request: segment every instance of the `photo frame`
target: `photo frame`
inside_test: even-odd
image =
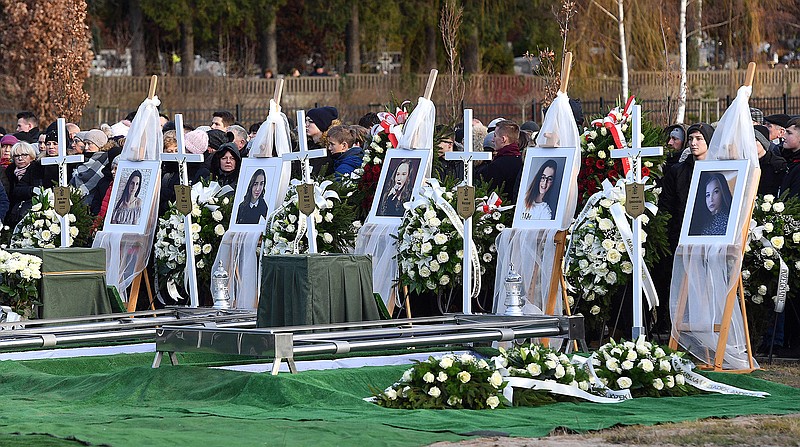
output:
[[[124,160],[119,162],[113,184],[110,198],[108,211],[105,217],[103,231],[115,233],[131,233],[144,234],[147,229],[148,218],[156,201],[155,192],[156,186],[160,181],[160,161],[132,161]]]
[[[404,211],[403,204],[417,196],[421,187],[430,158],[431,150],[426,150],[389,149],[383,161],[384,168],[382,169],[370,211],[365,223],[401,224]]]
[[[740,212],[743,203],[749,167],[748,160],[722,160],[720,161],[699,161],[695,163],[679,241],[680,244],[734,244],[741,235],[737,230],[739,226]]]
[[[574,148],[528,148],[526,153],[512,227],[528,229],[560,229],[566,212],[568,193],[572,176],[576,152]]]
[[[281,185],[282,159],[277,157],[267,157],[265,158],[247,158],[243,159],[238,179],[237,187],[234,198],[229,229],[236,232],[261,232],[265,228],[269,214],[274,212],[282,202],[288,185]]]

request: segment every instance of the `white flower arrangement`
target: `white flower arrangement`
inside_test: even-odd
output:
[[[745,288],[745,296],[749,303],[759,305],[764,304],[772,308],[777,297],[781,258],[789,269],[788,280],[789,291],[800,287],[799,270],[800,264],[800,201],[794,198],[782,200],[768,194],[756,199],[750,228],[751,236],[746,250],[742,268],[742,277]],[[751,330],[751,333],[759,332]]]
[[[32,205],[30,210],[17,225],[14,229],[10,243],[10,248],[40,248],[51,249],[61,246],[61,226],[59,217],[54,208],[54,194],[52,189],[38,189],[32,199]],[[71,192],[70,201],[71,212],[64,216],[70,224],[68,242],[71,247],[83,228],[83,233],[88,233],[88,223],[91,219],[88,215],[88,208],[79,200],[80,194],[78,189],[70,187]],[[78,221],[75,212],[87,219],[82,219],[80,227],[76,225]]]
[[[38,282],[41,278],[41,271],[42,259],[33,255],[23,254],[18,252],[10,253],[4,250],[0,250],[0,276],[2,280],[0,287],[0,305],[9,306],[15,312],[26,317],[32,317],[33,306],[38,304]]]
[[[317,209],[311,214],[314,219],[317,236],[317,251],[321,253],[344,253],[354,245],[356,233],[358,226],[355,217],[355,207],[346,201],[342,201],[340,197],[348,197],[358,186],[352,182],[338,182],[325,181],[320,184],[315,183],[315,194]],[[292,184],[288,191],[282,206],[271,215],[263,240],[263,253],[272,255],[306,253],[308,248],[305,216],[299,211],[296,184]]]
[[[502,393],[506,383],[500,373],[486,361],[469,354],[457,355],[453,353],[438,357],[430,357],[425,361],[414,361],[414,366],[406,370],[399,381],[382,391],[373,389],[373,402],[385,407],[407,409],[494,409],[507,402]]]
[[[207,186],[198,183],[192,187],[192,224],[190,228],[197,271],[198,284],[205,284],[209,282],[214,259],[230,220],[232,205],[232,199],[226,195],[230,190],[224,190],[214,181]],[[159,218],[159,226],[155,236],[154,248],[155,264],[159,282],[171,282],[182,286],[186,262],[185,229],[184,218],[173,202],[163,217]],[[201,291],[207,290],[201,287]]]
[[[612,340],[599,348],[590,358],[593,374],[589,376],[590,388],[597,392],[605,388],[617,391],[628,389],[633,397],[645,397],[682,396],[699,393],[698,389],[686,384],[683,374],[673,368],[672,356],[682,357],[682,353],[677,353],[666,348],[646,341],[642,335],[636,342],[626,341],[616,342]]]

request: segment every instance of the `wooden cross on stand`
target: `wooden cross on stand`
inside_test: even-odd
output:
[[[632,159],[632,168],[635,182],[626,186],[626,208],[633,219],[632,231],[633,235],[633,252],[631,256],[633,267],[633,318],[632,339],[636,340],[639,336],[645,333],[643,321],[642,302],[644,260],[642,250],[642,224],[641,217],[644,212],[645,198],[641,172],[642,157],[660,157],[663,153],[663,147],[641,147],[641,105],[634,105],[632,116],[632,127],[631,148],[615,149],[610,151],[612,158],[627,158]],[[656,302],[652,305],[658,305],[656,296]]]
[[[289,161],[300,160],[304,184],[297,186],[298,200],[298,209],[306,216],[307,224],[307,229],[308,249],[309,253],[317,253],[315,222],[312,214],[316,207],[314,196],[314,184],[311,178],[311,169],[309,163],[309,159],[325,157],[328,154],[325,148],[308,151],[305,126],[305,114],[304,110],[297,110],[297,125],[299,145],[299,151],[281,155],[282,161]]]
[[[67,169],[67,165],[73,163],[81,163],[85,160],[82,155],[67,155],[66,148],[66,141],[67,135],[65,125],[66,123],[65,118],[57,118],[58,145],[58,155],[54,157],[45,157],[41,159],[41,165],[58,165],[59,171],[59,186],[54,189],[54,193],[55,203],[53,204],[56,212],[59,216],[61,232],[61,242],[60,247],[65,248],[70,246],[69,239],[70,226],[69,221],[66,217],[70,209],[70,190],[68,186]]]
[[[471,304],[472,266],[470,258],[472,239],[472,216],[475,211],[475,190],[473,184],[473,160],[490,160],[492,156],[491,152],[479,151],[473,151],[472,132],[472,109],[464,109],[464,150],[457,152],[447,152],[444,160],[463,160],[465,174],[463,183],[457,189],[457,211],[464,220],[463,241],[462,275],[463,312],[466,316],[472,314]],[[480,271],[474,273],[479,275]]]
[[[199,307],[199,297],[192,234],[191,230],[193,202],[191,198],[191,188],[188,177],[188,163],[200,163],[204,161],[204,154],[197,154],[187,153],[185,149],[183,119],[182,114],[175,114],[176,136],[178,153],[160,153],[160,160],[165,161],[174,161],[179,163],[180,184],[175,186],[177,208],[184,216],[184,231],[186,255],[186,262],[188,275],[190,306],[194,308]]]

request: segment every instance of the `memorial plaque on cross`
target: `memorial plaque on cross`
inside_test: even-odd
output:
[[[457,152],[453,151],[445,153],[445,160],[461,160],[464,164],[464,181],[459,187],[459,197],[465,197],[473,204],[472,209],[474,213],[474,209],[473,164],[473,160],[490,160],[492,156],[491,152],[473,151],[472,119],[473,109],[464,109],[464,150]],[[472,274],[480,274],[480,272],[472,272],[470,257],[472,246],[472,213],[464,219],[463,244],[462,275],[463,313],[468,315],[472,313],[471,303]],[[471,200],[468,199],[471,194]]]
[[[69,191],[67,173],[67,166],[71,163],[81,163],[85,161],[82,155],[67,155],[66,148],[66,143],[67,135],[65,118],[57,118],[58,145],[58,155],[54,157],[45,157],[41,159],[41,165],[58,165],[59,173],[59,184],[58,188],[66,188],[66,196],[69,197]],[[61,230],[61,247],[65,248],[70,246],[69,239],[69,221],[66,217],[67,212],[63,214],[59,213],[59,218]],[[59,193],[54,192],[54,196],[64,196],[63,190]]]
[[[633,318],[632,339],[636,340],[640,335],[645,333],[643,321],[642,302],[644,261],[642,251],[642,226],[641,213],[633,217],[632,232],[633,236],[631,260],[633,265]],[[632,160],[633,180],[639,196],[643,198],[644,185],[642,183],[642,157],[660,157],[663,153],[663,147],[641,147],[641,105],[634,105],[632,116],[631,148],[615,149],[611,151],[612,158],[628,158]],[[655,301],[652,305],[658,305],[657,297],[653,297]]]
[[[176,185],[176,200],[185,204],[188,200],[188,207],[180,207],[179,209],[184,216],[184,231],[187,267],[185,271],[188,276],[187,280],[189,287],[190,307],[199,307],[199,299],[193,243],[191,228],[192,224],[192,217],[191,212],[193,205],[191,198],[191,189],[188,177],[188,163],[199,163],[204,161],[203,154],[197,154],[187,153],[185,149],[183,119],[182,114],[175,114],[175,120],[177,147],[177,153],[161,153],[159,158],[163,161],[173,161],[179,163],[179,173],[181,177],[180,185]]]
[[[314,202],[313,191],[313,183],[311,177],[310,159],[325,157],[327,153],[326,149],[322,149],[308,150],[307,143],[305,125],[305,112],[302,110],[297,110],[297,126],[299,145],[299,151],[281,155],[282,161],[291,161],[298,160],[300,161],[304,187],[297,188],[299,203],[311,201]],[[317,253],[315,221],[312,215],[313,208],[311,212],[305,213],[307,222],[307,229],[308,249],[309,253]],[[300,195],[301,191],[304,193],[302,198]]]

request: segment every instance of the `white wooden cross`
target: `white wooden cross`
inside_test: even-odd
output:
[[[473,186],[473,170],[472,168],[474,160],[490,160],[492,156],[491,152],[482,151],[478,152],[473,150],[472,117],[473,109],[464,109],[464,150],[457,152],[453,151],[445,153],[445,160],[459,160],[463,161],[465,170],[465,176],[463,185],[469,187]],[[467,315],[472,314],[471,306],[472,266],[470,258],[472,238],[472,217],[464,218],[463,244],[462,275],[463,313]],[[475,274],[480,274],[480,272],[475,272]]]
[[[633,253],[631,259],[633,266],[633,318],[632,339],[636,340],[640,335],[645,333],[643,321],[642,304],[643,281],[642,277],[644,266],[644,261],[642,251],[642,224],[641,215],[633,219],[632,231],[633,235]],[[663,147],[641,147],[641,105],[634,105],[632,116],[632,134],[631,148],[615,149],[611,151],[612,158],[631,158],[634,177],[634,182],[641,183],[641,157],[660,157],[663,153]],[[654,305],[658,304],[656,300]]]
[[[305,127],[305,114],[304,110],[297,110],[297,125],[299,145],[299,151],[281,155],[282,161],[289,161],[300,160],[304,184],[313,184],[311,178],[311,169],[309,163],[309,159],[325,157],[328,151],[324,148],[322,149],[308,150],[307,145],[307,139]],[[307,215],[307,229],[308,249],[309,253],[317,253],[315,221],[312,215]]]
[[[173,161],[178,162],[181,179],[180,185],[189,186],[188,171],[187,163],[196,163],[203,162],[204,158],[203,154],[197,154],[187,153],[185,149],[183,119],[182,114],[176,114],[175,117],[176,136],[178,151],[177,153],[161,153],[159,158],[163,161]],[[197,282],[196,267],[193,246],[193,242],[191,230],[192,222],[192,217],[191,212],[184,216],[184,232],[186,255],[185,259],[187,267],[189,288],[190,306],[194,308],[199,307],[199,298]]]
[[[67,155],[66,146],[67,133],[65,127],[66,123],[65,118],[57,118],[58,145],[58,155],[54,157],[45,157],[41,159],[41,165],[58,165],[59,171],[59,186],[64,187],[68,187],[67,169],[68,164],[84,162],[84,158],[81,154],[75,155]],[[61,247],[65,248],[70,246],[69,239],[69,221],[66,216],[59,216],[61,231]]]

